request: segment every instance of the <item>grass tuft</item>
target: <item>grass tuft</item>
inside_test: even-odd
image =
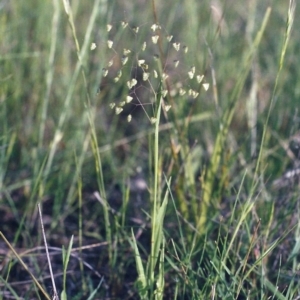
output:
[[[63,0],[50,2],[7,1],[0,4],[0,217],[0,299],[67,299],[297,299],[299,292],[298,276],[299,228],[299,94],[299,40],[293,27],[298,28],[296,1],[264,3],[257,1],[173,1],[171,5],[153,0],[148,3],[141,2],[96,0],[87,2]],[[38,202],[43,206],[43,225],[47,238],[47,247],[43,245],[43,237],[38,220]],[[51,277],[47,267],[46,247],[53,272]],[[51,291],[53,281],[58,287]]]

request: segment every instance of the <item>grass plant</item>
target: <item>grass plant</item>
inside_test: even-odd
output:
[[[0,6],[0,123],[0,299],[299,299],[298,269],[299,235],[299,178],[293,183],[276,190],[274,185],[287,169],[299,168],[299,163],[288,148],[290,139],[300,128],[299,105],[299,58],[297,54],[299,43],[294,28],[298,26],[296,1],[273,1],[267,5],[256,0],[244,1],[173,1],[172,5],[156,1],[106,1],[52,0],[52,2],[3,2]],[[38,221],[38,202],[43,210],[43,225],[47,239],[53,276],[49,276],[42,231]],[[55,280],[57,291],[49,288]]]

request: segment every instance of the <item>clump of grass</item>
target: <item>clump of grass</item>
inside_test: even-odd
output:
[[[0,207],[4,217],[2,238],[15,241],[11,249],[28,248],[41,244],[41,234],[36,235],[36,202],[43,202],[46,230],[50,238],[49,244],[68,245],[70,236],[74,235],[73,243],[77,248],[62,251],[63,262],[53,256],[54,273],[63,270],[59,290],[63,290],[63,298],[116,298],[167,299],[265,298],[292,299],[297,296],[297,283],[294,279],[297,266],[297,242],[293,251],[290,243],[279,262],[275,249],[292,241],[295,219],[293,209],[297,198],[291,198],[284,211],[278,211],[277,202],[267,200],[278,197],[269,189],[266,177],[270,169],[281,169],[271,162],[275,148],[265,152],[272,142],[271,126],[273,114],[280,114],[276,101],[279,91],[280,75],[284,74],[287,45],[295,42],[290,38],[296,3],[290,0],[286,30],[277,70],[270,73],[277,75],[267,115],[259,114],[248,123],[243,120],[245,105],[251,80],[259,80],[248,75],[254,59],[257,67],[264,71],[262,60],[272,58],[267,43],[274,30],[268,23],[273,21],[270,8],[260,10],[266,12],[264,18],[254,11],[264,5],[252,2],[252,18],[243,18],[244,3],[233,7],[228,2],[222,8],[217,2],[213,3],[214,18],[206,2],[191,1],[186,4],[174,2],[174,10],[151,0],[151,9],[137,12],[136,4],[124,1],[122,13],[118,13],[116,3],[97,0],[83,8],[79,1],[66,1],[62,10],[57,1],[53,1],[53,15],[45,13],[39,17],[51,24],[51,35],[33,41],[33,46],[22,39],[19,46],[20,53],[1,56],[5,77],[0,83],[4,88],[4,101],[1,93],[1,150],[0,198],[4,200]],[[13,259],[5,252],[0,296],[13,295],[30,299],[39,295],[32,284],[28,284],[23,292],[12,285],[20,269]],[[33,274],[45,274],[43,257],[31,255],[23,265]],[[34,37],[46,29],[42,22],[31,21],[24,35]],[[244,43],[243,31],[232,26],[243,27],[244,20],[258,34]],[[134,189],[129,177],[138,166],[144,187]],[[10,14],[22,15],[25,6],[16,3]],[[17,59],[22,59],[24,74],[16,75]],[[47,56],[45,83],[39,71]],[[282,16],[285,8],[274,4],[271,9]],[[258,157],[252,161],[256,142],[260,138]],[[39,43],[48,50],[46,54],[35,49]],[[284,220],[290,220],[291,229],[282,229]],[[257,15],[261,20],[256,26],[250,23]],[[4,41],[11,36],[7,30],[0,40]],[[7,27],[7,18],[1,15],[0,22]],[[81,283],[72,290],[72,278]],[[24,86],[33,87],[29,98]],[[39,276],[44,286],[48,286],[48,280]],[[26,115],[19,108],[24,106],[29,109]],[[26,104],[18,102],[21,94]],[[251,151],[247,140],[251,134]],[[43,288],[45,298],[51,298]]]
[[[207,216],[207,211],[208,207],[213,206],[218,207],[220,203],[213,203],[214,201],[213,190],[215,189],[214,184],[214,179],[217,173],[220,168],[220,161],[222,154],[223,150],[225,147],[225,142],[228,137],[228,133],[229,129],[242,89],[244,85],[252,64],[253,58],[263,36],[264,31],[267,25],[271,10],[269,7],[265,15],[262,25],[253,43],[248,51],[245,55],[244,61],[240,72],[239,80],[236,84],[229,101],[227,109],[224,112],[222,118],[220,122],[220,129],[218,133],[214,147],[214,151],[211,158],[211,162],[207,170],[206,177],[204,181],[203,191],[203,195],[202,204],[200,210],[200,216],[199,221],[197,226],[200,232],[205,233],[205,228]],[[219,186],[220,190],[223,187]]]
[[[175,130],[182,131],[180,127],[180,115],[177,101],[182,101],[186,96],[195,101],[198,97],[201,89],[208,91],[209,84],[205,82],[204,75],[196,74],[195,66],[186,68],[184,60],[180,61],[178,56],[188,55],[188,47],[173,40],[173,36],[169,34],[163,34],[161,26],[157,23],[150,25],[146,24],[146,28],[132,27],[126,21],[122,21],[115,30],[124,34],[125,30],[133,37],[125,39],[128,44],[119,50],[114,48],[114,41],[112,37],[107,40],[107,47],[112,53],[111,59],[103,69],[103,78],[109,77],[114,81],[114,86],[121,85],[120,90],[123,86],[128,87],[118,97],[122,99],[108,104],[114,110],[116,115],[120,115],[126,107],[131,105],[131,110],[127,117],[128,122],[132,122],[132,114],[137,106],[141,107],[150,124],[155,125],[154,134],[154,140],[150,144],[153,167],[153,173],[151,180],[153,185],[150,190],[151,212],[151,247],[146,266],[143,265],[137,243],[134,235],[132,244],[135,251],[137,269],[138,273],[137,288],[142,299],[151,299],[155,298],[162,299],[164,292],[164,248],[165,240],[163,232],[164,217],[168,201],[167,193],[162,199],[161,195],[164,184],[161,177],[161,159],[159,159],[160,147],[159,141],[161,117],[162,110],[165,121],[173,120]],[[171,131],[170,141],[181,138],[177,132]],[[141,32],[146,29],[150,32],[150,37],[146,39],[147,35]],[[112,24],[107,24],[108,33],[114,28]],[[91,49],[96,49],[96,44],[92,43]],[[101,94],[101,85],[97,93]],[[182,72],[175,72],[177,68]],[[175,111],[170,117],[171,111]],[[186,205],[183,201],[181,206]],[[168,183],[168,190],[171,184]],[[150,110],[146,107],[150,105]],[[145,99],[149,101],[144,103]]]

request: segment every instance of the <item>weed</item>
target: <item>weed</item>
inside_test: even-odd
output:
[[[294,299],[298,297],[298,180],[286,180],[290,174],[298,174],[298,164],[289,160],[298,158],[297,141],[293,135],[299,129],[298,92],[298,58],[290,49],[296,51],[299,42],[293,35],[292,27],[297,25],[295,2],[291,0],[288,5],[275,2],[268,7],[257,1],[232,2],[228,1],[173,1],[171,6],[153,0],[149,3],[99,0],[83,4],[79,1],[53,0],[52,3],[4,3],[0,11],[1,35],[0,122],[0,226],[1,230],[0,253],[0,299],[17,298],[51,298],[51,280],[48,274],[41,232],[37,220],[37,203],[42,203],[43,221],[55,280],[60,299],[268,299]]]

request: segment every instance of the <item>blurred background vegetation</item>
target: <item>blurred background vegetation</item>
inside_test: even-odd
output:
[[[90,142],[91,128],[95,128],[107,199],[110,206],[114,240],[114,254],[107,265],[108,247],[93,248],[85,260],[106,279],[102,289],[96,298],[136,298],[134,255],[127,240],[132,226],[137,230],[141,224],[146,227],[151,197],[147,190],[152,181],[151,140],[153,129],[150,119],[155,114],[154,99],[159,92],[158,83],[141,83],[142,74],[135,65],[138,54],[149,64],[150,71],[156,68],[153,56],[159,54],[158,45],[153,44],[151,26],[158,21],[161,28],[164,69],[169,75],[170,90],[197,89],[197,81],[190,82],[188,73],[193,66],[209,85],[208,92],[201,88],[196,98],[174,94],[169,117],[163,117],[160,138],[160,172],[168,177],[172,176],[172,188],[177,208],[184,221],[188,247],[198,263],[191,275],[184,274],[183,260],[179,262],[172,252],[166,272],[166,299],[176,297],[171,296],[179,279],[178,299],[199,299],[210,293],[210,283],[204,283],[205,274],[200,275],[201,259],[214,253],[213,244],[223,232],[218,222],[221,216],[227,220],[231,213],[238,193],[242,199],[246,199],[253,181],[253,171],[260,148],[264,147],[260,176],[257,180],[257,206],[245,230],[251,232],[256,220],[256,212],[262,220],[261,238],[267,231],[268,243],[285,234],[284,220],[294,211],[297,203],[296,193],[272,191],[271,184],[294,164],[288,150],[289,138],[299,131],[300,123],[299,106],[300,86],[299,79],[299,41],[297,29],[292,31],[268,124],[266,122],[279,65],[286,29],[288,2],[279,0],[267,1],[247,0],[185,1],[157,2],[155,10],[149,1],[106,0],[86,1],[73,0],[71,4],[75,28],[71,28],[62,1],[1,1],[0,6],[0,197],[1,232],[21,251],[43,245],[37,218],[37,202],[43,203],[44,220],[49,244],[60,248],[67,244],[73,233],[75,247],[106,241],[103,206],[94,194],[99,188],[97,163]],[[221,117],[228,106],[232,92],[239,79],[247,51],[252,47],[255,35],[259,32],[267,7],[271,7],[271,14],[242,91],[238,97],[236,109],[222,153],[222,160],[216,178],[214,198],[218,198],[219,208],[214,207],[209,219],[210,247],[202,251],[193,249],[192,235],[187,229],[197,225],[198,210],[194,211],[193,203],[201,202],[201,184],[212,154],[216,138],[221,126]],[[1,282],[12,282],[28,279],[14,261],[7,267],[7,250],[3,251]],[[78,295],[76,299],[85,299],[97,285],[93,272],[85,278],[87,287],[78,289],[75,284],[80,274],[69,278],[69,295]],[[171,207],[166,216],[166,236],[171,245],[171,236],[178,244],[179,236],[176,214]],[[136,77],[140,83],[129,91],[134,98],[119,115],[111,107],[112,103],[120,104],[128,94],[127,81]],[[28,262],[41,278],[48,270],[38,265],[39,258],[27,258]],[[13,286],[17,294],[32,299],[33,287],[29,283],[23,293],[19,287]],[[130,49],[133,58],[125,67],[121,61],[124,49]],[[145,255],[149,247],[149,235],[144,234],[139,241]],[[177,52],[167,38],[171,34],[182,50]],[[61,271],[60,258],[57,254],[54,263],[57,274]],[[272,201],[277,201],[279,209],[286,208],[278,218]],[[268,269],[279,268],[279,263],[273,257]],[[123,76],[117,83],[114,79],[121,68]],[[7,289],[1,284],[2,298],[6,299]],[[294,29],[300,28],[299,18],[294,19]],[[113,61],[106,78],[102,72]],[[265,143],[261,144],[264,125],[266,130]],[[292,238],[286,242],[290,251],[294,242]],[[148,45],[144,53],[140,49],[146,40]],[[107,45],[107,40],[113,41],[112,50]],[[179,67],[175,68],[173,62],[180,59]],[[240,249],[243,236],[235,246]],[[69,268],[74,270],[77,265],[74,261]],[[219,295],[225,295],[227,291],[221,288]],[[96,43],[96,49],[90,50],[91,43]],[[130,123],[126,120],[130,113],[133,117]],[[188,46],[188,53],[184,54],[183,46]],[[291,217],[290,224],[295,225],[295,217]],[[204,245],[201,239],[198,244],[199,250]],[[239,299],[246,299],[246,294],[241,293]],[[43,277],[44,286],[50,283]],[[233,224],[225,225],[225,232]],[[7,248],[0,240],[0,248]],[[205,292],[199,292],[201,283]],[[178,262],[178,270],[172,265]],[[107,25],[113,28],[108,32]]]

